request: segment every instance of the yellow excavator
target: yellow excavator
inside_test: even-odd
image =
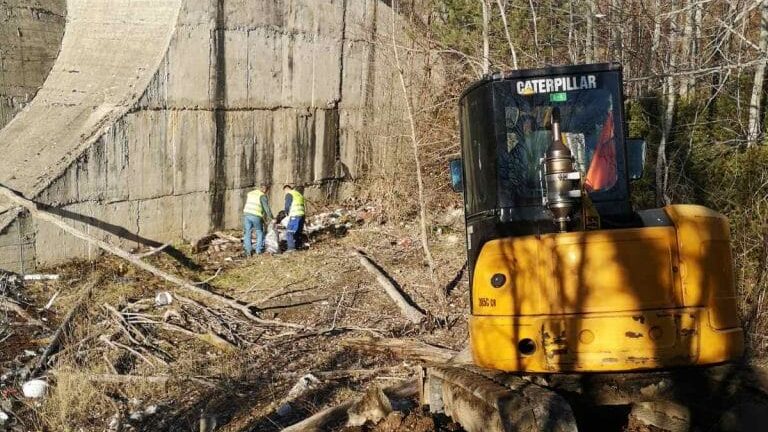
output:
[[[422,399],[435,412],[447,413],[469,431],[518,430],[597,430],[577,418],[570,394],[585,394],[584,379],[591,376],[593,386],[625,392],[617,406],[644,398],[639,389],[663,379],[647,371],[720,364],[740,358],[744,350],[744,337],[738,316],[728,219],[714,211],[698,205],[676,205],[636,211],[630,200],[631,182],[642,177],[646,148],[644,140],[626,138],[622,69],[616,63],[553,67],[493,74],[469,86],[459,98],[462,158],[451,162],[453,189],[464,193],[471,310],[469,321],[471,364],[427,367],[424,372]]]

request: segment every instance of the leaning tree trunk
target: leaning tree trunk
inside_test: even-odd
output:
[[[761,5],[760,36],[759,46],[760,52],[757,54],[764,59],[758,65],[755,72],[754,80],[749,109],[749,116],[747,145],[751,147],[757,144],[759,138],[761,133],[761,126],[760,122],[761,106],[763,94],[765,69],[768,58],[766,51],[768,48],[768,1],[763,1]]]

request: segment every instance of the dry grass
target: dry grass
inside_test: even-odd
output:
[[[377,216],[369,224],[350,231],[346,237],[314,239],[309,251],[288,255],[226,260],[239,254],[239,244],[220,253],[189,255],[201,269],[189,270],[164,254],[150,258],[152,264],[194,280],[204,280],[221,271],[210,283],[212,289],[258,306],[261,317],[304,324],[315,329],[336,329],[330,333],[308,335],[292,334],[288,330],[262,328],[241,320],[233,320],[240,347],[234,351],[220,350],[199,340],[155,326],[141,326],[148,340],[146,346],[132,344],[103,305],[129,311],[137,304],[149,304],[157,291],[165,290],[175,292],[176,288],[134,269],[109,256],[90,263],[79,262],[46,271],[62,274],[61,281],[34,284],[29,288],[41,305],[57,290],[62,290],[50,316],[55,323],[79,300],[80,288],[94,271],[104,275],[104,283],[95,289],[86,310],[78,316],[61,352],[52,361],[50,393],[39,406],[30,406],[24,420],[30,430],[60,431],[104,431],[110,418],[118,413],[124,418],[151,405],[159,405],[162,415],[150,416],[133,424],[140,430],[182,430],[196,423],[201,411],[218,413],[227,430],[279,430],[279,424],[285,424],[361,391],[374,376],[353,377],[328,381],[298,402],[295,413],[287,418],[276,417],[274,402],[281,400],[299,377],[310,372],[394,366],[400,364],[386,356],[366,356],[339,346],[341,338],[373,333],[388,336],[413,335],[459,348],[466,338],[463,317],[466,311],[465,287],[458,288],[451,297],[451,326],[416,328],[400,317],[399,312],[370,275],[348,253],[354,247],[364,247],[419,306],[441,317],[446,313],[428,280],[414,224],[382,224]],[[441,283],[449,282],[463,264],[461,243],[454,244],[459,225],[432,237],[436,257],[443,267]],[[116,374],[171,377],[166,384],[133,382],[120,384],[91,383],[87,375]],[[163,309],[151,308],[142,313],[158,316],[171,309],[190,320],[204,317],[177,302]],[[120,345],[131,347],[149,362],[119,346],[111,346],[98,339],[104,334]],[[401,366],[388,373],[394,379],[412,372]]]

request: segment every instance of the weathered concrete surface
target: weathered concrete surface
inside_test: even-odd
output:
[[[57,207],[88,233],[123,246],[190,239],[216,228],[239,227],[245,192],[262,182],[275,185],[271,194],[276,211],[281,206],[283,182],[306,185],[308,198],[333,198],[341,181],[360,177],[374,162],[369,145],[380,115],[377,106],[391,106],[393,73],[378,40],[385,40],[393,18],[390,8],[378,0],[69,0],[68,22],[61,53],[47,81],[29,107],[0,132],[0,151],[6,156],[0,163],[0,182],[35,200]],[[46,266],[74,257],[90,258],[97,252],[50,227],[30,223],[20,224],[0,202],[0,227],[9,239],[15,223],[26,242],[16,241],[16,249],[33,245],[34,266]],[[19,270],[18,262],[0,258],[0,268]]]
[[[64,30],[66,0],[0,0],[0,129],[9,122],[34,96],[43,84],[58,54]]]

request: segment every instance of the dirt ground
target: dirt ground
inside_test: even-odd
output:
[[[0,431],[185,431],[212,430],[230,432],[279,431],[325,409],[362,396],[374,388],[394,388],[410,382],[418,375],[419,361],[351,346],[351,341],[366,337],[407,339],[457,351],[466,346],[468,302],[462,220],[450,209],[444,221],[436,221],[429,242],[439,270],[433,283],[421,249],[416,225],[389,221],[374,208],[353,207],[339,213],[310,236],[308,249],[296,253],[243,257],[237,231],[227,232],[193,244],[178,244],[142,260],[244,306],[250,315],[205,295],[164,281],[114,256],[103,256],[91,262],[74,262],[39,273],[58,275],[58,280],[20,282],[0,277],[0,300],[20,306],[25,317],[5,308],[0,309],[0,409],[9,419],[0,422]],[[396,410],[375,424],[347,427],[343,416],[322,430],[352,432],[428,431],[460,432],[462,428],[444,416],[434,416],[418,405],[415,396],[392,400]],[[408,321],[353,251],[364,251],[427,317],[420,325]],[[746,404],[722,417],[721,422],[738,425],[742,418],[760,418],[761,404]],[[44,350],[52,343],[54,332],[73,309],[71,324],[54,354],[44,362],[39,362]],[[40,400],[23,397],[21,385],[32,378],[41,378],[49,387]],[[626,420],[617,430],[632,432],[657,430],[650,426]],[[589,419],[603,425],[606,420],[592,415]],[[145,248],[132,251],[137,255],[150,251]]]
[[[349,219],[310,236],[308,249],[296,253],[243,258],[240,243],[216,239],[196,253],[189,244],[178,245],[143,260],[249,306],[252,313],[271,324],[256,323],[239,312],[168,283],[111,256],[40,271],[60,275],[58,280],[26,283],[3,289],[23,298],[19,302],[32,317],[45,320],[42,327],[23,324],[13,313],[6,314],[5,328],[11,330],[0,355],[2,407],[12,416],[5,426],[9,430],[64,431],[198,430],[200,422],[215,422],[219,431],[277,431],[322,409],[358,395],[372,384],[384,387],[404,382],[414,376],[416,363],[345,347],[342,341],[363,336],[410,338],[457,350],[466,344],[467,288],[464,273],[463,227],[457,219],[432,232],[431,247],[440,268],[436,285],[431,281],[414,224],[389,223],[374,209],[351,209]],[[359,247],[382,267],[429,319],[417,326],[406,321],[373,277],[350,252]],[[66,314],[82,301],[58,353],[49,359],[46,370],[36,373],[50,384],[46,397],[35,401],[20,396],[19,389]],[[360,430],[449,430],[416,407],[405,414],[392,415],[375,427]],[[309,374],[316,379],[293,399],[298,381]],[[158,306],[155,297],[162,292],[171,292],[171,304]],[[42,308],[58,292],[49,311]],[[96,281],[88,295],[83,287]]]

